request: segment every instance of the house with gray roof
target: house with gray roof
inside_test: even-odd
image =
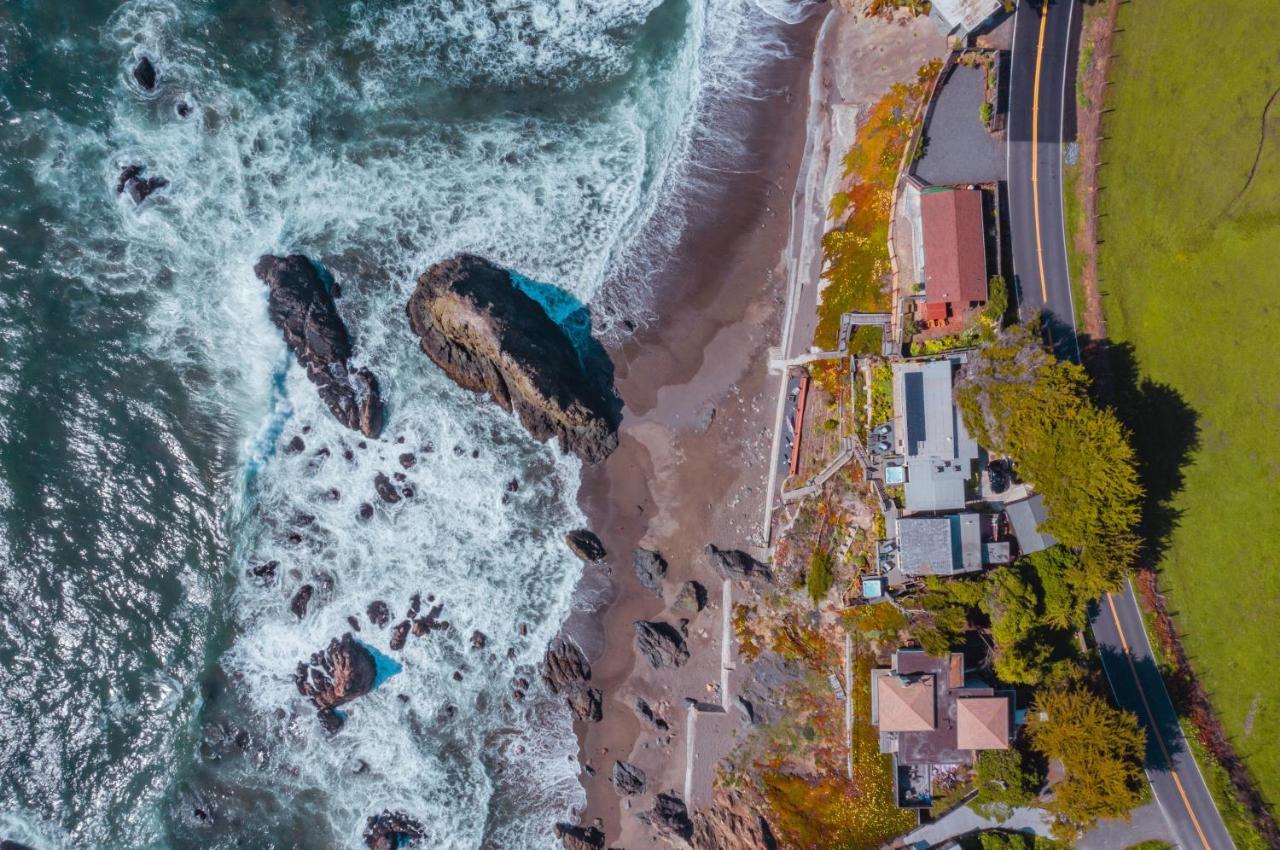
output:
[[[930,16],[946,36],[962,38],[985,23],[997,13],[1002,7],[1000,0],[932,0],[930,7]]]
[[[977,445],[965,428],[953,397],[953,375],[955,367],[964,361],[964,354],[935,360],[899,362],[892,365],[895,451],[903,458],[906,471],[904,508],[908,513],[962,511],[967,503],[967,486],[973,476],[979,453]]]
[[[1057,544],[1056,538],[1040,529],[1047,518],[1047,511],[1041,495],[1037,494],[1025,499],[1007,504],[1003,508],[1017,540],[1021,554],[1029,554],[1049,548]]]

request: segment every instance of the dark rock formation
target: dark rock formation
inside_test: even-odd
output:
[[[685,804],[681,798],[672,792],[658,794],[655,798],[653,810],[639,816],[641,820],[651,826],[663,837],[682,846],[688,843],[693,833],[693,824],[690,818]]]
[[[370,622],[379,627],[385,627],[389,621],[389,608],[386,603],[380,600],[376,600],[367,607],[366,613]]]
[[[744,552],[736,550],[723,550],[709,543],[704,549],[704,553],[712,567],[724,578],[731,580],[745,580],[755,582],[770,582],[772,578],[770,568]]]
[[[140,204],[153,193],[169,185],[169,181],[162,177],[142,177],[144,167],[139,165],[129,165],[123,169],[118,179],[116,191],[120,194],[127,191],[135,204]]]
[[[665,732],[669,731],[669,725],[666,720],[657,714],[646,700],[638,696],[635,700],[634,708],[637,716],[645,725],[658,732]]]
[[[333,639],[325,650],[313,654],[309,662],[300,663],[295,674],[295,683],[299,692],[309,698],[319,711],[321,721],[327,731],[333,732],[342,726],[342,718],[332,710],[370,692],[376,677],[376,661],[371,653],[347,633],[340,639]]]
[[[484,633],[476,629],[472,634],[470,640],[471,649],[483,649],[486,647],[488,638]]]
[[[721,789],[716,791],[712,805],[708,808],[698,810],[693,817],[692,845],[697,850],[777,850],[778,845],[766,820],[753,810],[739,792]]]
[[[258,583],[264,586],[272,584],[274,582],[279,564],[275,559],[262,564],[258,565],[252,567],[245,572],[251,577],[258,579]]]
[[[414,842],[426,837],[422,824],[403,813],[385,810],[381,813],[367,818],[364,841],[369,850],[397,850],[397,848],[413,846]]]
[[[624,761],[616,761],[611,779],[617,793],[622,796],[630,796],[643,794],[647,786],[647,777],[643,770],[636,766]]]
[[[642,586],[652,591],[660,598],[662,597],[662,582],[667,570],[667,563],[659,552],[638,547],[633,554],[633,565],[636,576]]]
[[[142,89],[149,92],[155,89],[157,82],[157,72],[153,63],[149,57],[144,55],[138,61],[135,65],[132,71],[132,75],[135,80]]]
[[[588,722],[599,722],[602,717],[602,696],[599,690],[588,686],[591,676],[591,668],[580,648],[566,637],[560,636],[551,642],[546,651],[542,674],[544,681],[552,693],[563,696],[575,717]]]
[[[605,835],[601,830],[595,827],[582,827],[558,822],[555,827],[555,832],[566,850],[603,850],[605,843]]]
[[[406,620],[400,622],[393,628],[393,632],[390,641],[390,649],[398,651],[403,649],[407,640],[410,631],[411,625],[410,621]]]
[[[502,408],[515,412],[527,430],[539,441],[557,437],[562,451],[573,452],[589,462],[599,462],[617,448],[617,420],[608,393],[593,382],[566,331],[548,316],[543,307],[514,284],[510,272],[476,256],[463,255],[437,264],[422,275],[406,309],[411,327],[420,340],[422,351],[461,387],[489,393]]]
[[[638,621],[634,624],[636,648],[649,662],[654,669],[660,669],[666,667],[680,667],[690,658],[685,640],[678,630],[668,623],[660,621]]]
[[[588,563],[599,563],[607,557],[607,552],[597,535],[587,529],[576,529],[566,533],[565,540],[566,544],[579,558]]]
[[[303,255],[292,255],[288,257],[262,256],[255,267],[255,274],[270,288],[269,313],[272,321],[282,329],[286,343],[317,388],[321,398],[337,419],[347,427],[375,438],[382,432],[384,413],[377,380],[367,369],[352,369],[348,362],[352,353],[351,339],[320,274],[315,265]]]
[[[675,609],[693,614],[700,612],[707,604],[707,589],[697,581],[687,581],[682,587],[673,604]]]
[[[302,619],[306,615],[309,603],[314,593],[313,585],[307,584],[300,587],[291,600],[290,605],[290,610],[298,619]]]
[[[0,850],[34,850],[27,845],[18,843],[19,842],[8,840],[0,841]],[[603,843],[603,835],[601,838],[601,846]]]
[[[402,468],[409,469],[413,467],[416,463],[416,456],[411,452],[399,454],[398,461]]]
[[[300,436],[296,435],[284,447],[285,454],[290,455],[298,454],[305,450],[305,443]]]
[[[380,498],[385,502],[391,504],[399,502],[401,497],[391,480],[384,473],[379,473],[375,475],[374,482],[375,489]]]

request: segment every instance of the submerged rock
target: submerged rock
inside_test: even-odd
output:
[[[663,593],[662,581],[666,574],[668,564],[659,552],[638,547],[633,554],[633,566],[635,574],[641,585],[661,598]]]
[[[319,272],[309,259],[302,255],[278,256],[262,256],[255,267],[255,273],[270,289],[269,314],[273,322],[282,329],[286,343],[335,417],[347,427],[376,439],[383,427],[384,411],[377,380],[367,368],[352,369],[349,364],[352,351],[351,339]]]
[[[704,553],[712,567],[724,578],[731,580],[745,580],[755,582],[770,582],[773,578],[768,565],[758,561],[746,553],[738,550],[724,550],[708,543],[704,548]]]
[[[375,489],[380,498],[385,502],[391,504],[397,503],[401,500],[401,496],[390,479],[384,474],[380,472],[375,475],[374,482]]]
[[[396,850],[400,848],[413,846],[416,841],[425,838],[426,833],[421,823],[403,813],[386,810],[377,815],[371,816],[367,819],[364,835],[364,841],[369,850]]]
[[[435,265],[420,277],[406,308],[411,328],[419,338],[422,351],[461,387],[489,393],[504,410],[514,411],[530,434],[540,441],[556,437],[563,452],[572,452],[589,462],[599,462],[617,447],[617,419],[608,394],[593,382],[565,330],[549,316],[541,305],[514,284],[510,272],[477,256],[462,255]]]
[[[600,563],[607,557],[607,553],[598,536],[588,529],[576,529],[566,533],[565,540],[566,544],[579,558],[588,563]]]
[[[394,627],[392,636],[390,640],[390,648],[397,651],[402,650],[406,643],[410,630],[412,624],[407,619],[399,623]]]
[[[689,660],[689,652],[684,638],[677,629],[668,623],[660,621],[638,621],[634,624],[636,648],[649,662],[654,669],[660,669],[666,667],[680,667]]]
[[[366,613],[369,620],[375,625],[381,628],[386,626],[389,621],[389,608],[387,604],[380,600],[376,600],[367,606]]]
[[[135,65],[132,71],[132,75],[134,79],[143,90],[149,92],[155,89],[157,82],[157,71],[151,59],[147,56],[143,55]]]
[[[300,587],[291,600],[290,605],[290,609],[295,616],[299,619],[305,618],[309,603],[314,593],[313,585],[307,584]]]
[[[118,194],[127,192],[136,204],[140,204],[153,193],[169,185],[169,181],[162,177],[143,177],[144,166],[134,164],[127,166],[123,169],[118,179],[116,190]]]
[[[319,711],[321,721],[327,731],[333,732],[342,726],[342,718],[332,710],[370,692],[376,677],[376,663],[372,653],[353,639],[351,633],[345,633],[342,638],[332,640],[326,649],[313,655],[309,662],[300,663],[295,674],[295,683],[300,693],[308,697]]]

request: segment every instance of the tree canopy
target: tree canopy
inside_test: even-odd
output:
[[[977,753],[975,769],[975,783],[977,792],[971,807],[981,815],[1000,822],[1007,820],[1016,808],[1028,805],[1034,801],[1043,783],[1043,777],[1023,752],[1015,747],[1005,750],[988,750]]]
[[[1060,838],[1069,839],[1090,828],[1101,818],[1122,818],[1144,801],[1147,793],[1142,767],[1146,736],[1134,715],[1117,709],[1088,687],[1078,685],[1060,689],[1045,689],[1037,695],[1028,719],[1028,730],[1032,745],[1048,759],[1061,761],[1065,776],[1053,786],[1054,796],[1045,806],[1055,819],[1055,832]]]
[[[1127,433],[1113,412],[1092,402],[1085,370],[1077,364],[1057,360],[1034,338],[1034,331],[1021,326],[1003,334],[972,358],[957,389],[957,400],[966,426],[975,439],[991,451],[1013,457],[1021,475],[1042,494],[1050,515],[1044,529],[1080,556],[1081,569],[1073,582],[1087,600],[1116,588],[1137,553],[1139,542],[1135,530],[1140,517],[1141,487]]]

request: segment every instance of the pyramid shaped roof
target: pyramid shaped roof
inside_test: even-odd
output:
[[[907,679],[894,675],[885,675],[877,678],[879,727],[882,732],[930,731],[936,727],[935,691],[934,675],[930,674]]]
[[[959,698],[956,703],[957,733],[957,748],[968,750],[982,750],[1005,749],[1009,748],[1009,701],[1007,696],[973,696]]]

